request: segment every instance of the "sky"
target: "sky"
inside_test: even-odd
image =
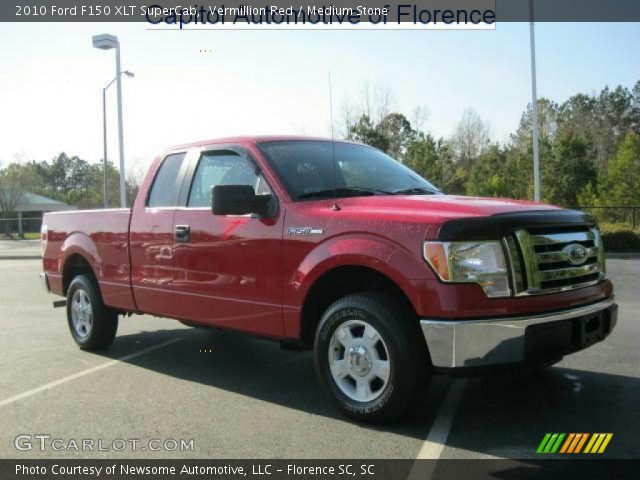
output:
[[[423,127],[438,137],[450,137],[465,108],[473,108],[489,125],[493,141],[505,142],[517,127],[521,114],[531,100],[529,23],[501,23],[492,31],[150,31],[141,23],[60,23],[32,24],[3,23],[0,32],[0,165],[16,160],[48,160],[63,151],[97,163],[102,157],[102,89],[115,75],[114,52],[92,49],[91,36],[102,32],[117,35],[122,46],[122,68],[135,72],[135,78],[123,78],[125,158],[128,166],[143,168],[166,147],[181,143],[238,134],[289,134],[330,135],[328,71],[332,73],[335,124],[346,100],[356,101],[364,84],[387,84],[393,92],[395,110],[410,116],[416,105],[430,112]],[[541,23],[536,25],[538,96],[561,102],[578,92],[595,93],[607,85],[632,87],[640,77],[640,56],[634,53],[640,39],[640,23],[607,24]],[[115,85],[109,89],[107,102],[109,159],[118,163]]]

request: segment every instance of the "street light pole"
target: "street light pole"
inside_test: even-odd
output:
[[[122,102],[121,72],[120,57],[120,43],[116,47],[116,71],[117,103],[118,125],[119,150],[120,170],[120,204],[121,208],[126,208],[125,175],[124,154],[123,131]]]
[[[116,49],[116,69],[117,95],[118,121],[119,154],[120,160],[120,202],[122,208],[126,207],[125,180],[126,175],[124,161],[123,123],[122,112],[122,91],[121,82],[120,45],[116,36],[108,34],[97,35],[92,37],[93,47],[105,50]]]
[[[105,209],[108,208],[107,189],[107,129],[106,106],[106,92],[108,86],[102,89],[103,113],[103,205]]]
[[[533,153],[534,198],[534,201],[540,202],[540,171],[539,148],[539,127],[538,114],[536,76],[535,41],[535,32],[533,10],[533,0],[529,0],[530,18],[530,37],[532,90],[532,103]]]
[[[104,208],[108,208],[107,191],[107,128],[106,105],[106,92],[110,86],[120,78],[122,74],[123,74],[131,78],[135,76],[132,72],[126,70],[119,73],[121,74],[115,77],[104,87],[102,92],[103,108],[103,147],[104,151],[103,166],[103,198]]]

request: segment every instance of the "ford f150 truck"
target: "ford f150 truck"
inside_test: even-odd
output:
[[[612,284],[606,278],[603,246],[597,226],[589,214],[525,201],[444,195],[427,180],[375,148],[348,142],[292,137],[242,137],[201,142],[171,148],[156,158],[143,182],[133,208],[45,214],[42,230],[44,287],[65,298],[70,333],[81,349],[106,348],[115,338],[119,315],[148,314],[177,319],[187,324],[237,330],[281,341],[284,346],[313,348],[317,377],[338,408],[348,416],[371,422],[389,421],[408,411],[434,373],[470,372],[503,367],[552,364],[568,354],[603,340],[614,328],[617,316]]]

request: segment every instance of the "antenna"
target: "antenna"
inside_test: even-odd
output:
[[[332,153],[332,176],[334,195],[334,205],[332,206],[332,210],[341,210],[337,202],[336,170],[335,151],[334,121],[333,120],[333,105],[332,90],[331,71],[328,72],[329,92],[330,115],[331,129]]]

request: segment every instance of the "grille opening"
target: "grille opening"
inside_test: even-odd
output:
[[[539,271],[546,271],[559,269],[566,268],[571,268],[575,267],[575,266],[566,261],[558,261],[556,262],[539,263],[538,266]],[[596,264],[598,260],[596,256],[588,258],[583,265],[589,265]]]
[[[506,243],[511,257],[516,294],[543,294],[566,289],[581,288],[598,283],[603,277],[602,266],[600,262],[601,237],[595,228],[584,225],[567,225],[565,226],[535,227],[514,232],[515,241],[510,246],[508,238]],[[567,246],[580,244],[588,250],[587,257],[579,266],[569,261],[568,252],[564,251]]]
[[[586,240],[584,241],[576,241],[556,243],[541,245],[535,245],[533,250],[537,253],[543,253],[560,251],[567,245],[577,243],[575,244],[580,244],[586,247],[594,247],[594,240]]]
[[[590,231],[591,227],[586,225],[582,226],[574,226],[570,225],[568,226],[542,227],[532,228],[528,228],[527,231],[532,235],[539,235],[550,234],[563,233],[586,232]]]
[[[575,285],[579,285],[591,282],[596,281],[600,278],[600,273],[596,272],[588,275],[567,278],[555,280],[545,281],[540,281],[540,288],[545,289],[558,288]]]

